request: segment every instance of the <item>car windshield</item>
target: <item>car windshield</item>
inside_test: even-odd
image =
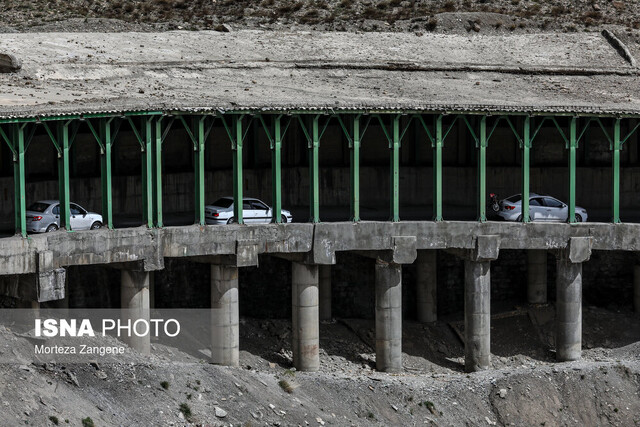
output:
[[[49,206],[49,204],[40,202],[36,202],[29,206],[27,210],[38,212],[42,213],[46,211],[46,210]]]
[[[515,203],[521,201],[521,195],[519,194],[512,196],[506,199],[508,202]]]
[[[230,207],[233,203],[233,200],[228,198],[221,198],[212,203],[213,207],[214,206],[225,208],[226,208]]]

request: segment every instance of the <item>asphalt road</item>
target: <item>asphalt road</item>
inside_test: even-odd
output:
[[[407,221],[432,221],[433,213],[432,206],[428,205],[422,206],[400,207],[400,219]],[[322,222],[331,222],[346,221],[350,219],[349,211],[348,207],[320,207],[320,218]],[[443,213],[444,219],[450,221],[473,221],[477,219],[475,209],[462,209],[458,207],[449,208],[445,206]],[[163,221],[165,226],[181,226],[194,224],[195,215],[191,212],[180,212],[176,213],[163,213]],[[361,206],[361,221],[389,221],[389,210]],[[114,228],[124,228],[137,227],[143,225],[142,216],[114,215]],[[589,214],[589,222],[610,222],[611,215],[608,210],[595,210],[587,209]],[[289,208],[294,218],[293,222],[300,223],[308,222],[309,216],[309,207],[304,207]],[[0,238],[13,236],[10,221],[4,221],[0,231]],[[629,212],[634,215],[626,215],[623,209],[621,219],[625,222],[640,223],[640,215]],[[499,220],[488,212],[488,220]]]

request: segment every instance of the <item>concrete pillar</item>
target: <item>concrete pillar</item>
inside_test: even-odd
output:
[[[238,268],[235,266],[211,264],[211,362],[215,364],[234,366],[239,366],[239,307],[238,284]]]
[[[473,261],[466,259],[465,264],[465,286],[464,290],[465,298],[465,371],[472,372],[490,368],[490,261]]]
[[[556,359],[558,362],[577,360],[581,358],[582,310],[582,263],[572,263],[570,260],[560,256],[557,261],[557,276],[556,287],[557,291],[556,300]]]
[[[547,252],[544,250],[527,250],[528,262],[528,273],[527,292],[528,304],[543,304],[547,303]]]
[[[139,319],[144,319],[148,323],[150,314],[149,299],[149,272],[121,269],[121,299],[122,319],[123,323],[130,319],[133,328],[134,322]],[[130,337],[123,337],[123,339],[132,348],[143,354],[150,354],[150,334],[140,337],[131,332]]]
[[[329,321],[332,319],[332,311],[331,300],[332,296],[331,281],[331,265],[321,265],[319,268],[319,282],[320,304],[320,320]]]
[[[295,368],[302,371],[316,371],[320,368],[319,349],[319,270],[318,266],[292,262],[292,300],[293,360]]]
[[[150,307],[151,309],[155,309],[155,272],[151,271],[150,273],[149,271],[149,293]]]
[[[423,323],[434,322],[437,320],[437,291],[436,250],[417,251],[416,267],[417,265],[417,313],[418,321]]]
[[[640,315],[640,265],[635,265],[634,268],[634,310],[636,314]]]
[[[399,372],[403,370],[402,359],[402,270],[400,264],[388,263],[381,260],[376,260],[375,271],[375,305],[376,341],[376,370],[384,372]]]

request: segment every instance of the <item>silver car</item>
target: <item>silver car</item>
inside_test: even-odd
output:
[[[566,222],[568,218],[568,206],[554,197],[530,193],[529,204],[529,215],[531,221],[543,221]],[[516,194],[500,201],[497,215],[508,221],[522,221],[522,215],[521,202],[522,198],[521,194]],[[583,207],[575,206],[575,217],[577,222],[586,222],[588,217],[587,212]]]
[[[45,200],[32,203],[27,209],[26,214],[27,231],[32,233],[51,232],[57,230],[60,226],[60,204],[58,200]],[[98,229],[102,227],[103,223],[103,219],[101,215],[93,212],[89,212],[80,206],[74,203],[70,203],[70,224],[72,230],[81,230]]]
[[[231,224],[236,222],[234,216],[234,202],[233,197],[227,196],[219,199],[205,207],[205,218],[207,224]],[[243,219],[246,224],[259,223],[270,223],[272,220],[272,209],[259,199],[251,198],[243,198]],[[281,217],[282,223],[291,222],[293,218],[291,214],[288,210],[281,210]]]

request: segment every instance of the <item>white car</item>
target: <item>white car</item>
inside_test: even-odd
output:
[[[568,206],[554,197],[530,193],[529,204],[529,215],[531,221],[543,221],[566,222],[568,218]],[[497,215],[507,221],[522,221],[521,194],[516,194],[500,201]],[[575,217],[577,222],[586,222],[588,217],[586,209],[576,206],[575,209]]]
[[[60,205],[58,200],[44,200],[35,202],[28,207],[26,213],[26,219],[27,231],[31,233],[50,232],[57,230],[60,226]],[[81,230],[98,229],[103,226],[103,219],[101,215],[94,212],[89,212],[80,206],[74,203],[70,203],[70,224],[72,230]]]
[[[205,218],[207,224],[231,224],[237,222],[234,216],[234,202],[233,197],[228,196],[218,199],[213,203],[205,206]],[[259,223],[268,223],[272,222],[272,209],[259,199],[251,198],[243,198],[243,215],[244,223],[248,224]],[[283,209],[281,212],[281,219],[282,223],[291,222],[293,218],[289,211]]]

